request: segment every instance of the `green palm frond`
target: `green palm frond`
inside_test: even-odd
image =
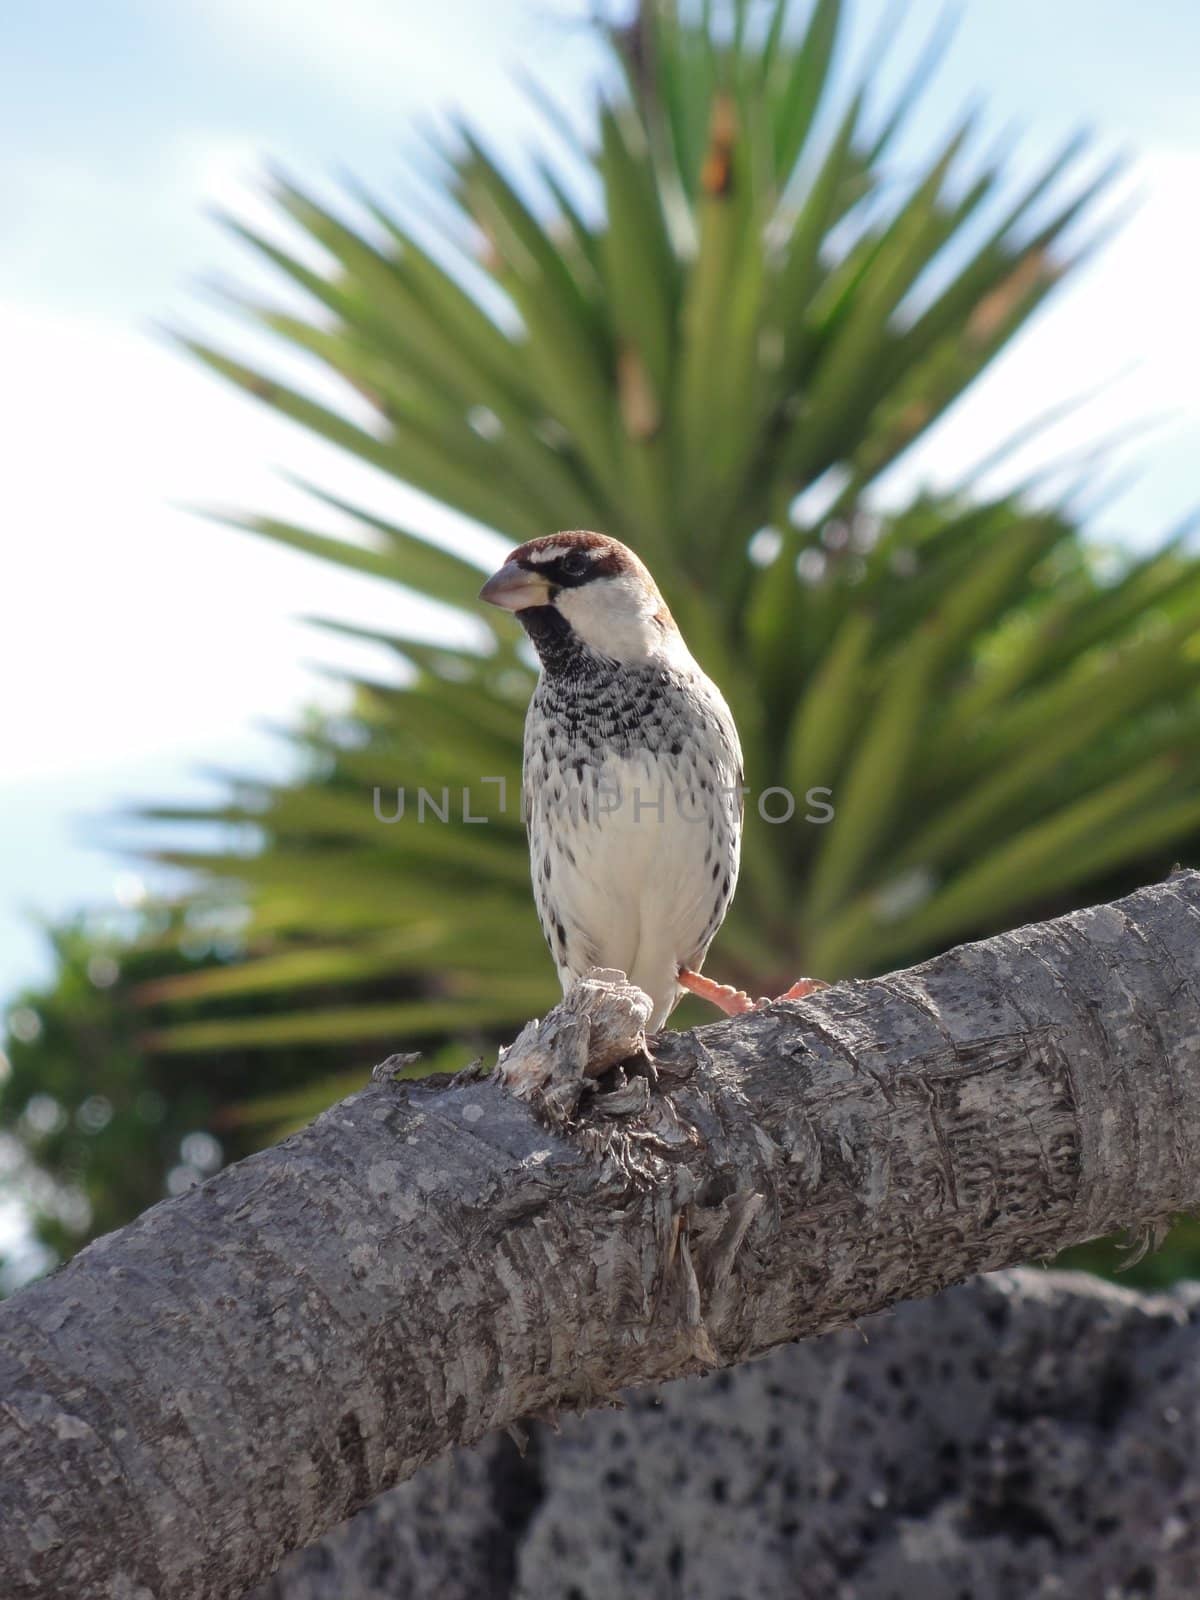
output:
[[[516,542],[561,527],[596,526],[633,544],[649,562],[696,654],[727,691],[745,738],[750,796],[742,889],[713,957],[722,974],[755,986],[799,970],[828,978],[871,971],[1096,892],[1115,875],[1146,870],[1196,831],[1200,804],[1200,570],[1179,538],[1103,582],[1066,506],[1029,491],[986,500],[964,485],[882,517],[870,509],[874,482],[948,410],[1070,271],[1111,173],[1091,177],[1088,145],[1075,139],[1019,191],[1001,161],[978,155],[972,121],[951,128],[919,169],[901,176],[887,163],[928,78],[922,67],[892,106],[876,109],[872,72],[830,104],[843,7],[818,0],[803,21],[781,2],[761,17],[738,5],[730,29],[683,6],[643,4],[633,29],[609,34],[623,76],[601,96],[585,148],[546,104],[555,139],[520,182],[480,135],[461,127],[443,152],[448,176],[437,248],[398,204],[350,188],[336,210],[280,177],[271,194],[293,229],[323,250],[324,269],[237,224],[240,236],[309,299],[308,315],[249,304],[244,313],[345,386],[355,418],[202,339],[188,342],[199,358],[300,426]],[[298,735],[307,776],[289,785],[247,785],[249,803],[170,815],[252,829],[253,848],[166,852],[251,908],[246,952],[236,965],[175,976],[154,992],[159,1006],[188,1005],[187,1021],[156,1023],[156,1049],[271,1048],[296,1040],[436,1040],[501,1032],[551,1001],[555,986],[533,915],[518,802],[521,718],[534,676],[511,620],[478,614],[474,562],[408,528],[315,490],[333,530],[250,516],[238,524],[293,551],[375,577],[473,616],[482,649],[434,647],[415,625],[375,638],[405,665],[401,685],[354,680],[346,715]],[[295,1011],[252,1019],[232,998],[291,992]],[[756,797],[777,785],[797,798],[790,822],[763,821]],[[390,825],[376,817],[375,790],[389,814],[402,787],[407,815]],[[418,787],[449,811],[417,818]]]

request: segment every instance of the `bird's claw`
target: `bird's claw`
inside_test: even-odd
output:
[[[825,980],[802,978],[795,981],[784,993],[774,998],[780,1001],[801,999],[806,998],[812,994],[831,987]]]
[[[748,1002],[743,1011],[758,1011],[783,1001],[800,1000],[831,986],[823,980],[802,978],[793,983],[787,990],[777,996],[763,996],[753,1001],[749,1001],[749,997],[743,994],[742,998]]]

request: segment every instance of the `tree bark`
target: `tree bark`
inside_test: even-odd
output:
[[[153,1210],[0,1307],[0,1594],[228,1600],[271,1572],[283,1557],[444,1451],[535,1413],[603,1404],[620,1389],[740,1362],[786,1341],[845,1325],[883,1306],[1122,1227],[1146,1231],[1200,1201],[1200,875],[1187,872],[1121,901],[968,946],[920,967],[654,1042],[658,1085],[616,1067],[604,1081],[587,1076],[596,1050],[609,1062],[623,1027],[632,1048],[640,1012],[628,989],[585,987],[518,1043],[497,1076],[374,1086],[334,1107],[303,1133]]]

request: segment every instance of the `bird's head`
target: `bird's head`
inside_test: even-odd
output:
[[[633,663],[671,653],[681,641],[670,613],[644,563],[628,547],[614,539],[592,532],[570,530],[536,539],[517,548],[482,588],[479,598],[515,613],[546,660],[542,642],[559,644],[569,638],[612,660]]]

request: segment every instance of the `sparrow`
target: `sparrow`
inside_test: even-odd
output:
[[[480,599],[515,613],[538,656],[541,670],[525,721],[522,788],[536,910],[564,989],[594,966],[619,969],[652,1000],[648,1032],[659,1030],[685,992],[697,994],[732,1016],[761,1003],[700,973],[709,947],[725,917],[738,880],[744,799],[742,751],[733,717],[721,692],[694,661],[647,567],[629,547],[598,532],[565,531],[517,547],[481,590]],[[803,979],[782,998],[798,998],[816,986]]]

